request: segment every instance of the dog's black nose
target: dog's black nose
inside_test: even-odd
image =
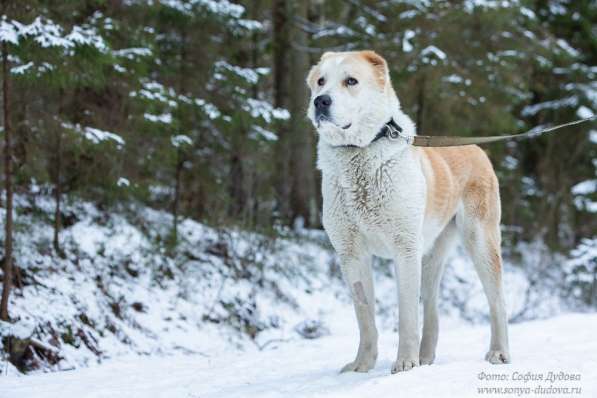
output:
[[[315,108],[318,110],[325,110],[329,108],[332,103],[332,98],[328,95],[320,95],[315,98],[314,101]]]

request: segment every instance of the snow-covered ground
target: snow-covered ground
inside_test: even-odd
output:
[[[0,322],[0,397],[139,397],[366,396],[478,396],[477,387],[538,387],[538,383],[492,383],[477,379],[480,372],[533,373],[552,371],[581,374],[580,386],[587,397],[596,392],[597,314],[567,314],[558,283],[548,289],[538,281],[555,281],[544,272],[548,264],[540,250],[524,246],[518,264],[506,261],[504,279],[509,314],[519,322],[539,317],[545,320],[511,324],[512,365],[493,367],[483,361],[489,338],[486,300],[472,264],[459,250],[452,255],[442,282],[440,303],[442,324],[437,363],[405,374],[389,375],[397,347],[396,318],[397,298],[391,263],[374,262],[377,322],[381,334],[379,363],[371,373],[338,375],[337,371],[355,356],[357,330],[350,298],[340,276],[338,262],[322,231],[277,231],[275,237],[229,229],[215,229],[189,219],[180,221],[178,246],[167,245],[171,222],[170,214],[141,206],[101,211],[91,203],[74,200],[65,203],[66,226],[61,235],[64,258],[52,250],[52,200],[42,192],[34,196],[17,198],[18,222],[15,256],[21,279],[9,302],[13,323]],[[10,359],[21,370],[5,361],[9,338],[21,347]],[[591,245],[578,256],[579,264],[591,264],[595,256]]]
[[[435,365],[419,367],[407,373],[390,374],[390,367],[396,353],[397,336],[390,332],[382,334],[380,342],[380,357],[374,370],[366,374],[339,374],[338,369],[352,358],[356,345],[355,325],[346,321],[342,333],[313,340],[300,340],[268,347],[262,351],[254,349],[241,352],[216,350],[200,355],[135,358],[112,360],[100,366],[65,372],[19,377],[10,377],[0,381],[0,395],[4,398],[127,397],[212,398],[239,397],[475,397],[492,394],[482,388],[504,388],[502,396],[570,396],[597,397],[597,314],[566,314],[549,319],[511,325],[511,347],[513,363],[509,365],[490,365],[482,360],[489,338],[488,325],[469,326],[447,323],[441,331],[437,359]],[[580,388],[580,395],[574,389],[569,395],[554,388]],[[551,389],[551,393],[537,393],[539,388]],[[497,375],[507,380],[486,380]],[[557,379],[550,383],[550,371]],[[543,381],[529,380],[542,375]]]

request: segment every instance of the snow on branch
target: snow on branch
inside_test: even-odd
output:
[[[13,44],[18,44],[19,34],[19,24],[15,21],[8,21],[6,16],[2,16],[2,20],[0,22],[0,42],[5,42]]]
[[[185,145],[192,145],[193,143],[192,139],[189,137],[185,135],[178,135],[171,137],[171,142],[173,146],[177,148],[181,147]]]
[[[217,80],[224,80],[225,76],[221,73],[225,71],[232,73],[234,75],[243,79],[250,84],[255,84],[259,81],[260,75],[267,75],[270,71],[270,69],[265,67],[257,68],[245,68],[234,65],[232,65],[225,61],[221,60],[222,61],[217,61],[214,65],[216,72],[213,77]]]
[[[172,109],[176,108],[181,104],[193,105],[199,108],[212,120],[220,117],[221,113],[216,106],[200,98],[191,98],[183,94],[179,94],[171,87],[166,87],[161,83],[154,81],[144,81],[140,90],[130,92],[129,96],[135,98],[139,98],[151,101],[155,101],[166,105]],[[172,118],[171,114],[167,113],[160,115],[156,115],[145,113],[144,118],[152,122],[171,123]]]
[[[249,138],[253,139],[254,140],[264,139],[267,141],[275,141],[279,140],[277,134],[271,131],[265,129],[257,125],[253,125],[251,133],[249,134]]]
[[[58,48],[69,49],[79,46],[90,46],[95,48],[101,52],[106,52],[108,48],[102,36],[98,34],[95,28],[85,25],[73,27],[70,33],[64,35],[64,29],[50,19],[39,16],[30,24],[24,24],[15,20],[11,20],[3,15],[0,24],[0,41],[18,45],[21,39],[31,39],[44,48]]]
[[[520,2],[517,0],[466,0],[464,3],[464,8],[467,13],[472,13],[476,9],[494,9],[518,7],[520,6]]]
[[[234,3],[227,0],[131,0],[126,0],[125,5],[144,5],[152,6],[156,4],[173,9],[185,15],[190,16],[197,15],[205,17],[206,13],[223,17],[228,19],[228,26],[234,28],[241,28],[250,31],[259,30],[263,30],[263,24],[259,21],[241,18],[245,12],[245,7],[239,4]]]
[[[24,75],[33,72],[37,72],[36,75],[39,76],[46,72],[54,70],[55,67],[47,62],[43,62],[37,66],[32,62],[28,62],[28,63],[16,66],[11,68],[11,74],[16,75]]]
[[[447,56],[446,53],[441,50],[436,46],[430,45],[421,51],[420,55],[423,63],[434,65],[436,65],[438,60],[442,62],[446,60]]]
[[[173,88],[168,88],[164,87],[161,83],[154,81],[147,81],[142,83],[142,88],[137,91],[132,91],[129,95],[134,98],[137,97],[143,98],[151,101],[155,101],[163,103],[175,109],[179,104],[172,98],[176,97],[176,93]]]
[[[95,144],[107,141],[111,141],[115,143],[118,149],[121,149],[125,144],[124,139],[120,136],[114,133],[87,126],[83,127],[78,124],[62,123],[63,127],[76,132],[82,135],[88,140]]]
[[[286,120],[290,118],[290,113],[288,110],[281,108],[275,108],[269,103],[265,101],[249,98],[243,106],[242,106],[244,110],[250,113],[253,118],[261,117],[269,124],[273,119]]]
[[[156,115],[148,113],[144,113],[144,118],[149,121],[154,123],[158,123],[171,124],[173,119],[172,114],[167,112],[167,113],[160,114]]]
[[[115,56],[125,58],[130,60],[134,60],[140,57],[147,57],[153,54],[151,49],[142,47],[140,48],[127,48],[113,51],[112,54]]]
[[[545,109],[559,109],[565,107],[575,107],[578,103],[578,96],[571,96],[566,98],[544,102],[526,106],[521,110],[521,115],[525,117],[532,116]]]

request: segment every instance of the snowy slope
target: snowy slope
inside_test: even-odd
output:
[[[0,338],[39,342],[53,351],[49,354],[29,345],[22,358],[11,361],[29,374],[21,379],[16,368],[6,362],[6,345],[0,345],[0,398],[24,388],[33,388],[22,396],[36,396],[35,387],[61,393],[63,382],[77,397],[93,393],[88,386],[103,386],[98,396],[111,396],[112,392],[158,392],[163,383],[164,396],[247,396],[297,390],[313,395],[326,392],[339,394],[349,385],[360,391],[393,387],[396,380],[410,380],[411,375],[386,380],[396,348],[397,295],[390,262],[377,261],[374,266],[378,328],[382,336],[379,366],[369,375],[336,376],[335,371],[354,357],[356,325],[349,295],[340,276],[338,262],[322,231],[277,231],[276,237],[228,229],[215,229],[188,219],[180,221],[178,247],[165,245],[171,223],[170,214],[143,207],[101,210],[89,202],[71,201],[65,204],[65,219],[71,220],[61,234],[66,258],[58,256],[51,247],[52,200],[42,193],[32,197],[18,197],[17,262],[22,278],[21,286],[13,292],[10,305],[14,323],[0,322]],[[439,357],[442,372],[467,374],[480,365],[488,341],[487,303],[471,262],[457,250],[451,258],[441,288],[442,333]],[[562,311],[557,289],[547,290],[530,283],[521,267],[506,262],[504,280],[509,315],[516,316],[524,306],[532,309],[517,320],[554,316]],[[544,332],[540,323],[513,325],[513,333],[521,331],[523,340],[513,341],[524,352],[533,346],[525,343],[531,335],[541,339],[559,338],[568,318],[546,321]],[[571,317],[571,330],[595,330],[595,315]],[[545,264],[542,257],[533,257],[534,250],[524,250],[524,267]],[[315,340],[304,340],[305,323],[319,325],[309,333],[324,336]],[[526,358],[513,350],[514,359]],[[549,363],[541,355],[536,363]],[[68,371],[47,376],[43,372]],[[557,358],[551,350],[544,357]],[[567,355],[563,364],[573,364]],[[558,340],[556,347],[568,347]],[[587,334],[581,341],[590,342]]]
[[[14,323],[0,322],[0,338],[35,339],[53,350],[56,355],[31,349],[13,363],[29,373],[65,370],[93,365],[112,358],[129,355],[164,355],[202,353],[216,346],[225,349],[249,349],[277,342],[301,339],[296,326],[311,321],[322,326],[315,332],[336,334],[344,322],[335,318],[344,310],[352,317],[350,298],[339,273],[337,260],[322,231],[279,231],[276,238],[229,229],[218,230],[188,219],[180,222],[178,247],[172,249],[165,244],[171,224],[171,217],[168,213],[140,207],[108,211],[99,209],[89,202],[69,201],[64,206],[65,219],[71,220],[60,236],[67,257],[63,258],[53,252],[51,220],[53,200],[42,192],[33,197],[17,197],[18,223],[15,258],[21,275],[21,286],[12,293],[10,307]],[[481,286],[470,262],[456,252],[443,282],[441,306],[444,314],[474,322],[484,322],[487,316],[487,307]],[[381,330],[395,329],[397,297],[390,264],[377,262],[375,268],[378,319]],[[507,265],[505,278],[511,315],[516,313],[528,284],[520,269]],[[6,356],[0,344],[0,359]]]
[[[199,397],[203,398],[250,397],[472,397],[483,395],[477,388],[529,388],[529,393],[518,390],[504,396],[539,396],[532,394],[538,386],[545,388],[581,388],[580,393],[573,396],[592,397],[597,396],[597,314],[568,314],[545,320],[516,324],[511,327],[511,345],[513,365],[490,365],[482,360],[489,338],[489,325],[469,326],[445,324],[440,333],[437,364],[417,368],[409,372],[390,375],[390,365],[395,356],[397,338],[394,333],[382,333],[380,344],[380,358],[375,369],[367,374],[337,374],[338,369],[352,358],[356,345],[354,325],[346,320],[341,334],[310,341],[302,340],[269,347],[263,351],[251,350],[240,353],[214,350],[202,356],[177,356],[162,358],[134,358],[114,360],[98,367],[59,373],[7,378],[0,381],[0,396],[7,398],[128,397]],[[581,380],[555,381],[497,381],[479,380],[479,374],[500,374],[512,379],[518,375],[541,374],[547,379],[550,371],[559,376],[563,372]],[[551,393],[542,396],[571,396]]]

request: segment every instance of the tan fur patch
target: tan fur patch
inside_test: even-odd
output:
[[[378,84],[383,89],[388,82],[386,78],[388,74],[388,67],[385,59],[373,51],[362,51],[358,54],[374,67],[375,78]]]
[[[478,146],[465,146],[461,147],[439,148],[419,148],[428,166],[423,168],[429,185],[426,214],[440,219],[443,223],[447,223],[454,215],[456,211],[456,207],[460,201],[480,220],[487,220],[493,222],[499,222],[499,196],[497,179],[494,173],[491,163],[484,152]]]

